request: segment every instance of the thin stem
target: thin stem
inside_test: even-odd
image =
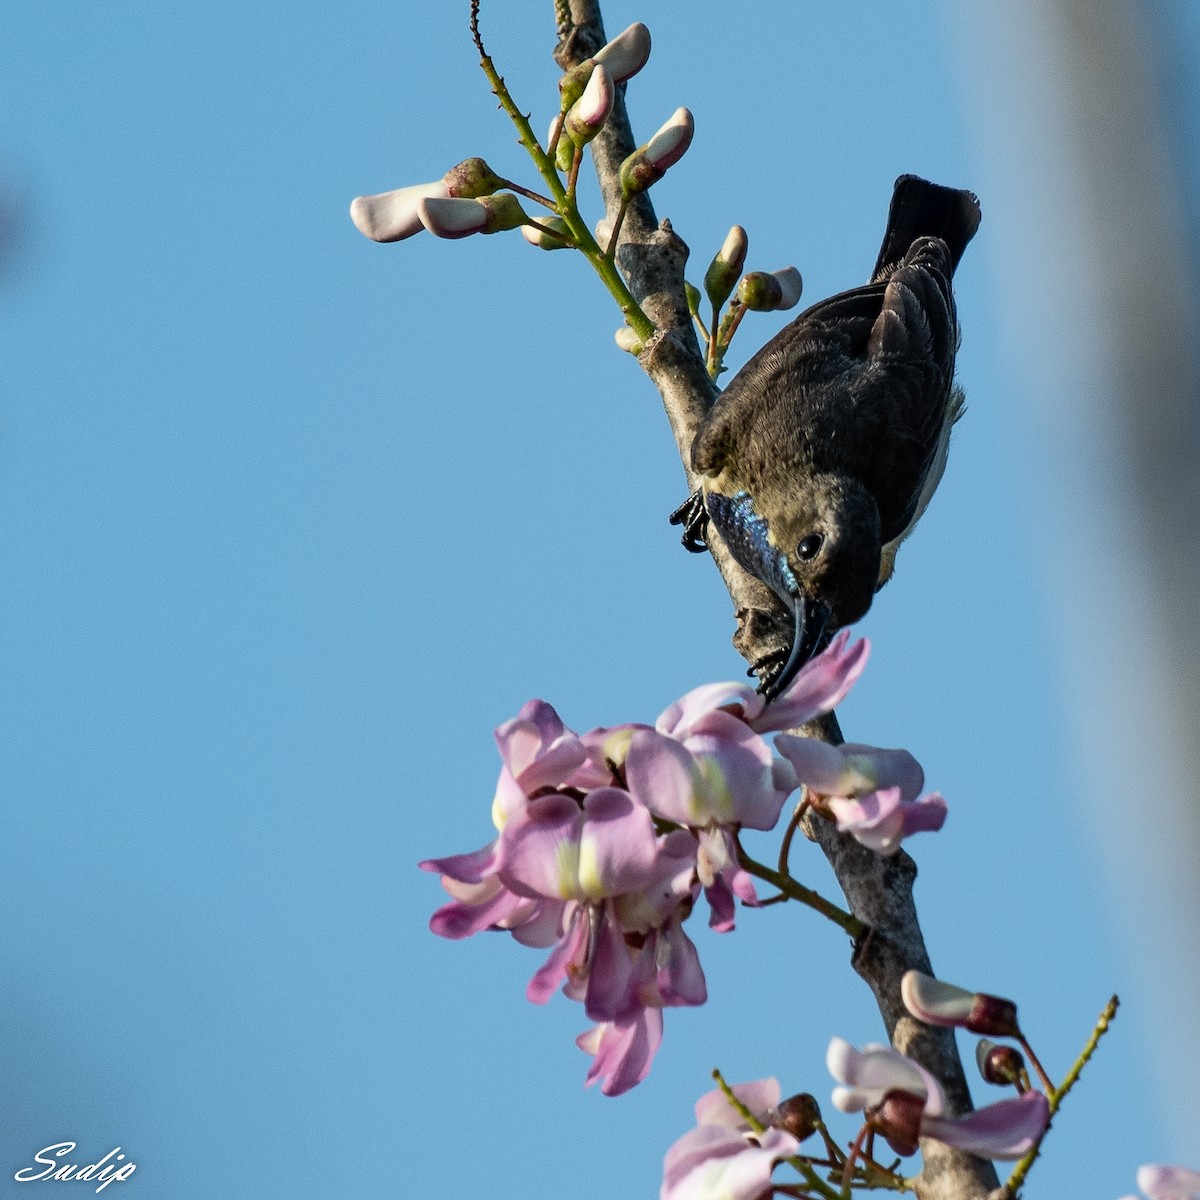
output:
[[[572,238],[553,228],[533,219],[529,219],[524,223],[542,233],[559,241],[565,246],[574,247],[575,244]]]
[[[850,1148],[843,1170],[841,1190],[843,1196],[849,1196],[851,1182],[853,1178],[855,1161],[862,1148],[865,1139],[869,1131],[869,1126],[864,1123]]]
[[[578,248],[585,256],[619,306],[628,324],[643,342],[649,340],[655,332],[655,327],[638,304],[611,260],[603,254],[579,213],[573,197],[568,194],[552,160],[546,154],[534,133],[527,116],[518,109],[504,81],[484,47],[478,25],[480,0],[471,0],[470,26],[473,40],[480,57],[480,65],[503,110],[513,123],[518,133],[518,141],[525,149],[548,187],[556,210],[568,226]]]
[[[858,939],[867,929],[865,923],[787,875],[758,862],[749,856],[739,843],[737,847],[739,864],[750,873],[774,885],[784,895],[807,905],[843,929],[851,938]]]
[[[748,310],[736,296],[730,303],[729,312],[720,324],[719,330],[710,347],[707,366],[709,375],[714,381],[720,373],[723,363],[723,358],[743,318]]]
[[[1023,1034],[1018,1034],[1017,1039],[1039,1077],[1048,1096],[1052,1096],[1055,1092],[1054,1086],[1048,1075]]]
[[[604,257],[611,262],[614,258],[616,248],[621,230],[628,208],[629,198],[623,196],[615,217],[612,230],[607,247],[604,252]]]
[[[786,829],[781,843],[778,861],[778,870],[783,874],[789,874],[788,860],[792,841],[802,819],[810,804],[808,797],[807,787],[802,785],[801,798],[794,811]]]
[[[572,205],[575,205],[576,187],[583,154],[583,146],[575,144],[572,163],[568,177],[567,186],[567,196]]]
[[[503,187],[557,212],[557,206],[554,201],[538,193],[532,191],[510,180],[504,179],[500,181]]]

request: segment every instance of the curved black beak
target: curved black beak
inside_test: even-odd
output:
[[[799,595],[787,598],[794,615],[794,635],[790,652],[782,668],[759,687],[767,702],[774,700],[789,686],[804,665],[813,657],[820,645],[831,614],[830,609],[821,602]]]

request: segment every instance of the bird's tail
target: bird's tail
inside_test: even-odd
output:
[[[980,223],[980,205],[973,192],[937,185],[913,175],[903,175],[896,180],[883,241],[872,277],[872,283],[887,278],[898,262],[903,259],[913,242],[923,236],[938,237],[947,244],[954,270]]]

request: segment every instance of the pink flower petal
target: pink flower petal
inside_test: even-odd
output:
[[[620,928],[605,906],[595,927],[587,983],[584,993],[585,1012],[590,1020],[602,1022],[616,1020],[628,1014],[639,1004],[634,992],[633,959]]]
[[[642,1081],[649,1072],[653,1058],[662,1041],[663,1019],[661,1009],[643,1008],[618,1021],[602,1024],[577,1038],[577,1045],[595,1058],[584,1081],[587,1087],[602,1079],[601,1092],[607,1096],[620,1095]]]
[[[679,824],[692,824],[708,820],[708,815],[699,813],[695,800],[695,761],[689,752],[678,742],[655,731],[639,730],[631,736],[625,762],[625,775],[631,794],[656,815]]]
[[[721,1089],[714,1089],[697,1100],[695,1107],[696,1125],[714,1125],[743,1131],[748,1128],[743,1118],[731,1104]],[[760,1117],[778,1105],[782,1097],[782,1090],[777,1078],[770,1077],[730,1086],[734,1096],[752,1112]]]
[[[435,935],[453,940],[460,940],[482,931],[498,927],[499,922],[520,913],[522,909],[530,910],[536,902],[517,896],[500,885],[498,880],[491,880],[495,892],[489,898],[477,903],[468,903],[457,900],[438,909],[430,919],[429,928]]]
[[[791,1135],[773,1127],[760,1135],[740,1134],[715,1126],[706,1125],[690,1131],[669,1151],[664,1164],[664,1178],[659,1200],[758,1200],[771,1192],[771,1174],[776,1163],[796,1153],[800,1143]]]
[[[659,848],[650,811],[625,791],[615,788],[600,788],[589,793],[584,802],[585,819],[580,844],[580,885],[585,895],[594,900],[635,891],[655,881],[659,860]]]
[[[1031,1149],[1046,1127],[1049,1119],[1049,1104],[1045,1095],[1037,1091],[1029,1091],[1020,1096],[1000,1101],[958,1119],[924,1117],[921,1123],[921,1135],[931,1137],[948,1145],[989,1159],[1010,1160],[1019,1159]]]
[[[706,981],[694,943],[690,940],[679,921],[672,921],[656,933],[653,949],[656,971],[656,985],[663,1004],[667,1006],[697,1006],[707,1001]]]
[[[494,872],[495,862],[496,840],[474,852],[437,859],[424,860],[418,864],[419,869],[445,875],[462,883],[478,883]]]
[[[759,733],[774,732],[803,725],[817,716],[833,710],[841,702],[864,669],[869,652],[869,641],[861,639],[848,649],[849,631],[844,629],[824,651],[804,666],[783,694],[765,708],[761,716],[748,720],[749,724]]]
[[[702,686],[694,689],[668,707],[659,717],[655,726],[662,734],[681,740],[689,734],[696,721],[716,710],[731,710],[733,714],[749,722],[761,714],[765,705],[762,696],[746,685],[734,682],[722,682]]]
[[[585,969],[590,929],[589,912],[582,906],[576,906],[564,935],[555,946],[548,958],[531,979],[526,990],[527,999],[536,1004],[546,1004],[563,980],[582,973]]]
[[[901,979],[901,998],[909,1013],[924,1023],[942,1026],[965,1028],[972,1014],[975,1003],[975,993],[914,970],[908,970]]]
[[[831,1074],[843,1087],[835,1087],[832,1094],[834,1106],[845,1112],[854,1112],[878,1105],[889,1091],[898,1090],[925,1098],[925,1113],[939,1117],[945,1104],[940,1084],[916,1063],[891,1047],[878,1044],[868,1044],[860,1051],[841,1038],[833,1037],[827,1050],[826,1063]]]
[[[497,872],[506,885],[519,894],[563,900],[580,900],[578,848],[584,817],[579,805],[568,796],[550,795],[532,801],[508,821],[497,844]]]
[[[1200,1200],[1200,1172],[1177,1166],[1148,1164],[1140,1167],[1137,1173],[1138,1186],[1149,1200]]]

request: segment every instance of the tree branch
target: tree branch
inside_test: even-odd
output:
[[[873,853],[814,813],[809,813],[801,828],[825,852],[854,915],[870,927],[855,943],[851,963],[873,992],[893,1045],[922,1064],[943,1084],[950,1114],[969,1112],[972,1106],[952,1031],[923,1025],[907,1015],[900,998],[900,978],[910,968],[932,974],[912,895],[917,866],[903,851],[888,859]],[[658,221],[648,192],[629,203],[615,259],[634,296],[658,329],[638,360],[660,393],[683,462],[689,489],[698,484],[690,465],[690,447],[699,424],[718,394],[706,371],[685,298],[683,273],[689,251],[667,220]],[[791,622],[771,591],[734,562],[714,531],[709,548],[730,592],[738,624],[733,644],[751,664],[790,645]],[[917,1186],[920,1200],[982,1200],[999,1187],[992,1164],[927,1139],[922,1145],[924,1168]],[[554,60],[565,70],[589,57],[606,42],[598,0],[555,0],[559,38]],[[591,147],[608,217],[614,216],[620,202],[619,166],[636,147],[621,85],[613,113]],[[835,743],[843,741],[835,716],[798,731]]]

